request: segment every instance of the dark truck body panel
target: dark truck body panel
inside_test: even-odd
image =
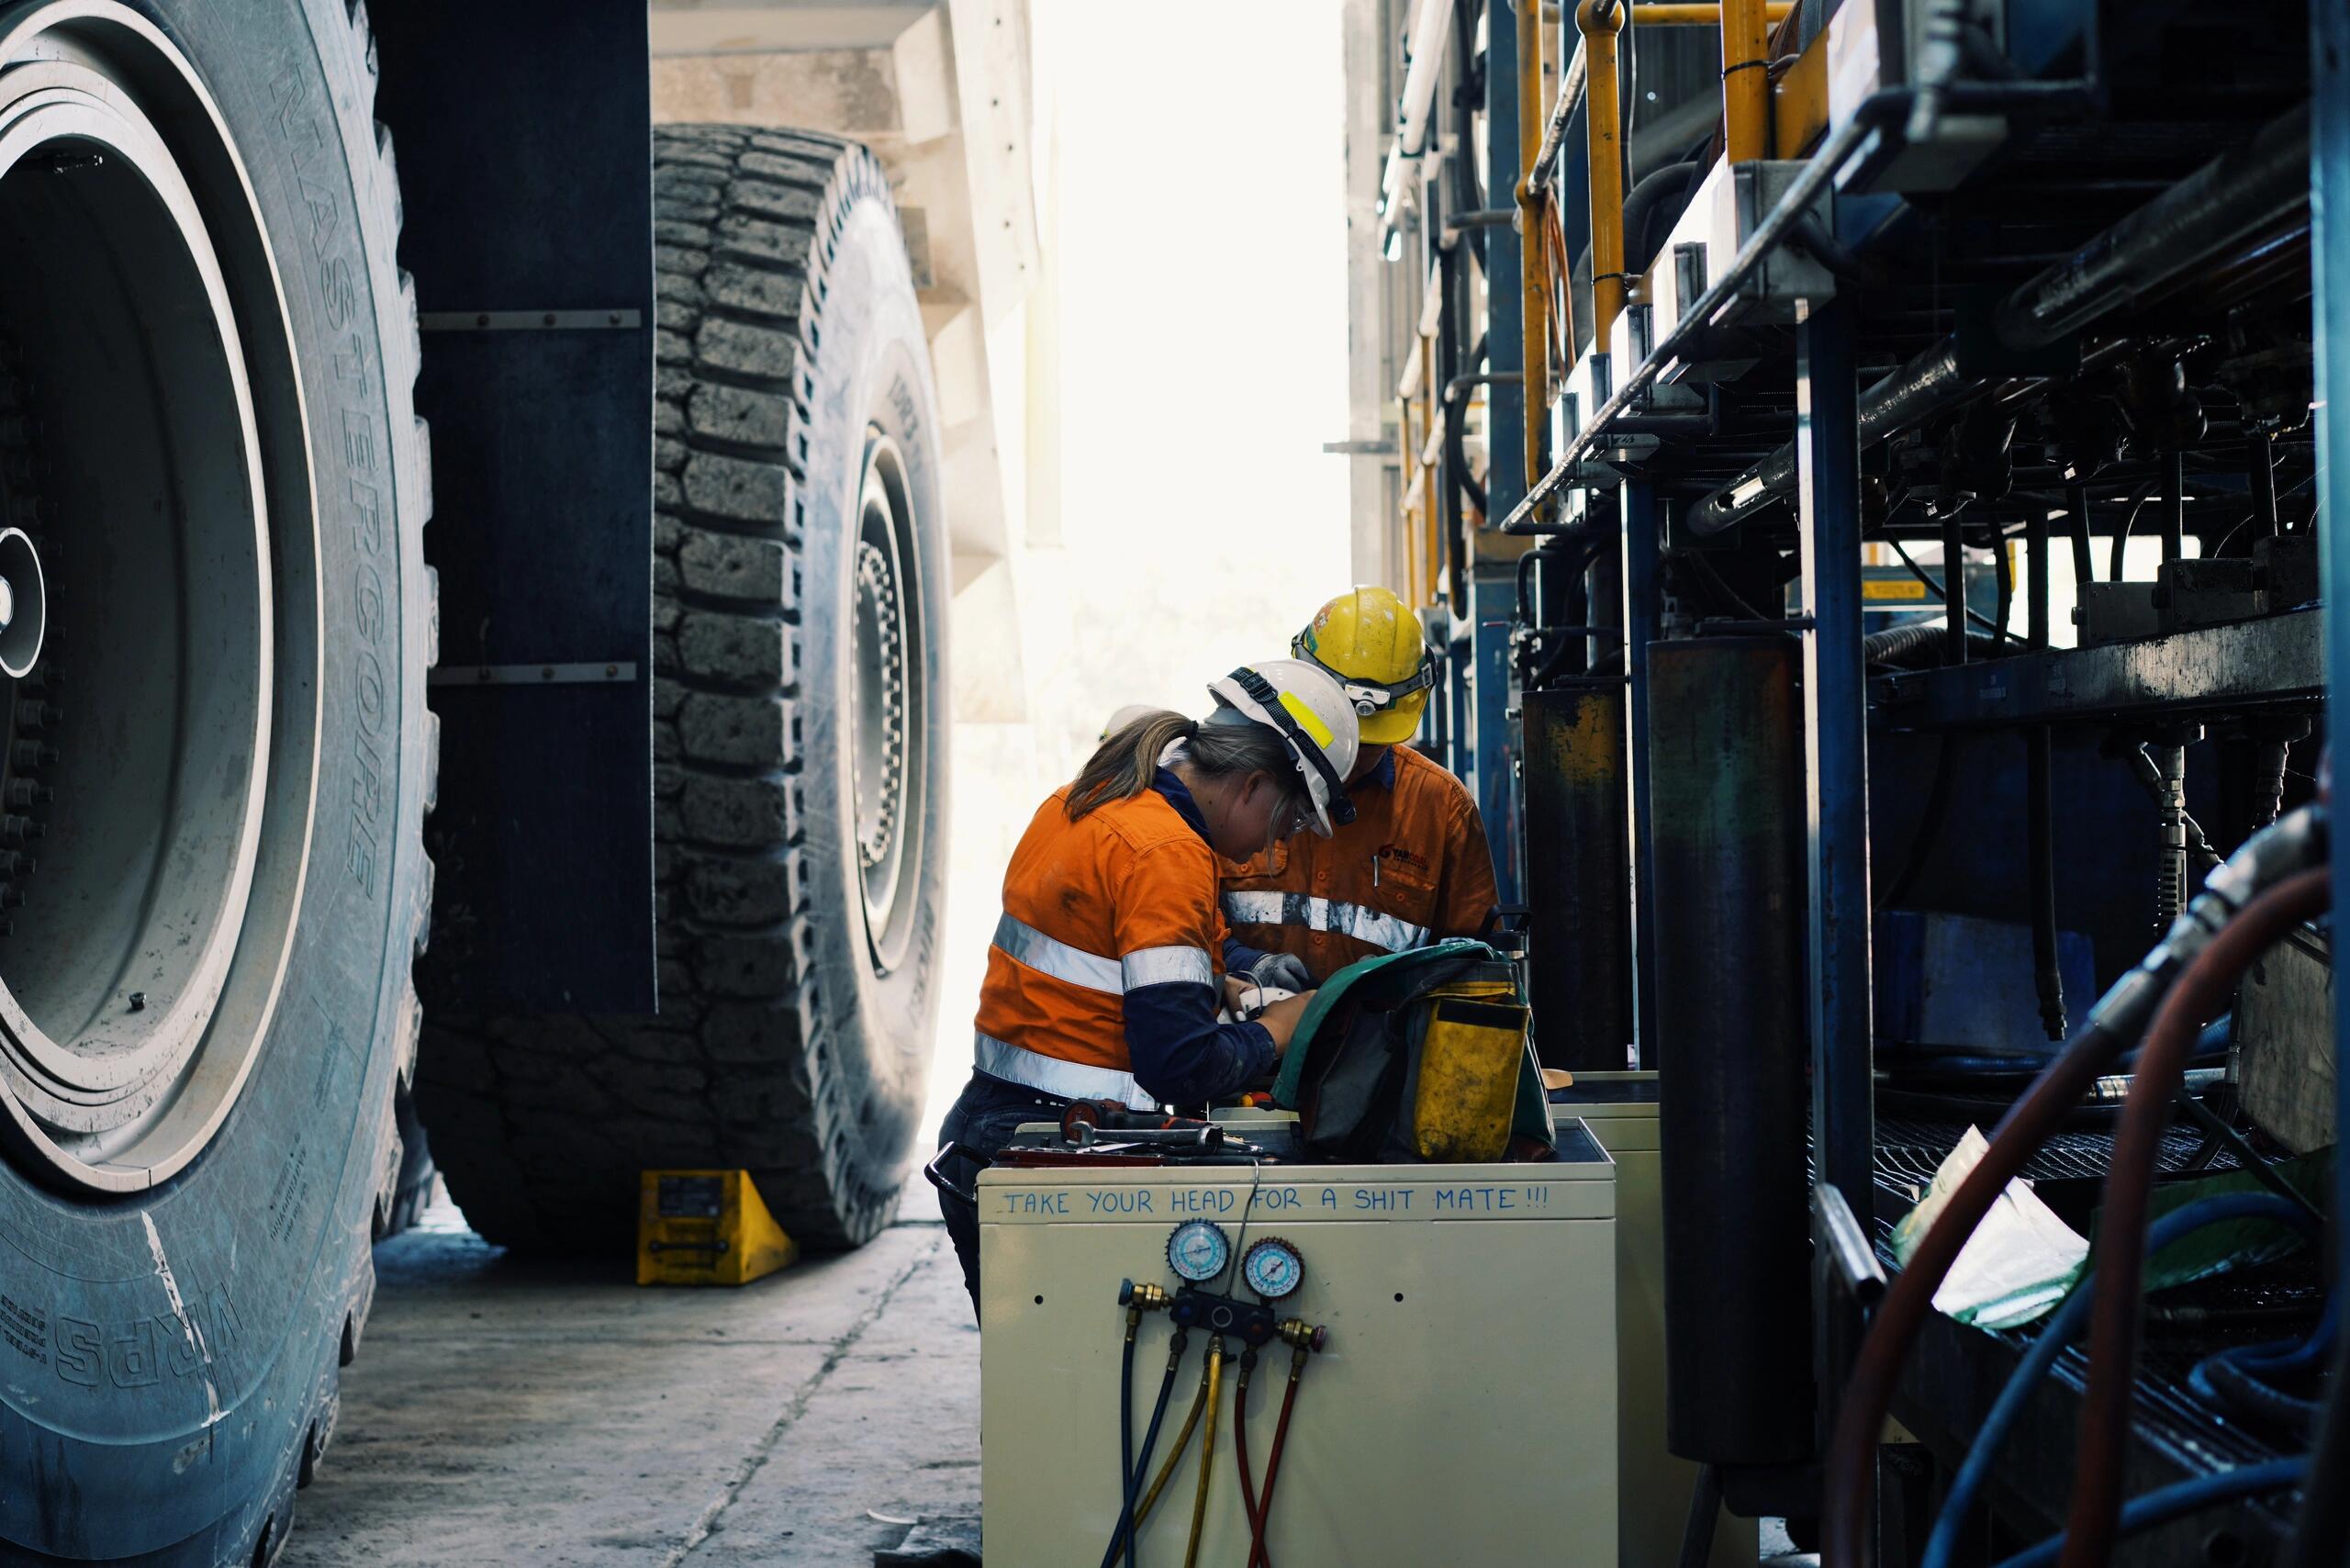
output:
[[[431,686],[442,751],[439,801],[426,835],[438,869],[431,950],[417,969],[424,1003],[437,1012],[651,1012],[655,1004],[653,901],[651,563],[655,318],[647,20],[642,4],[545,0],[407,0],[379,7],[380,116],[396,136],[406,220],[400,260],[415,275],[424,344],[416,408],[431,426],[435,505],[426,554],[440,574],[440,664]]]

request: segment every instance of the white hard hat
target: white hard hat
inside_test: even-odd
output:
[[[1334,826],[1352,823],[1356,812],[1343,788],[1359,752],[1359,720],[1354,706],[1338,682],[1325,671],[1302,659],[1274,659],[1244,666],[1208,686],[1211,695],[1246,718],[1274,729],[1292,753],[1315,810],[1314,830],[1322,837],[1330,837]]]
[[[1104,740],[1139,720],[1161,711],[1148,704],[1126,704],[1116,709],[1110,717],[1098,738]]]

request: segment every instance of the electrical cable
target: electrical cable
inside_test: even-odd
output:
[[[1948,1568],[1955,1561],[1965,1522],[2032,1394],[2044,1383],[2060,1355],[2078,1336],[2090,1313],[2095,1271],[2078,1281],[2023,1354],[1979,1428],[1961,1466],[1953,1476],[1919,1561],[1919,1568]],[[2157,1219],[2148,1239],[2156,1249],[2206,1226],[2252,1218],[2268,1218],[2296,1226],[2305,1238],[2315,1238],[2321,1228],[2294,1205],[2265,1193],[2233,1193],[2198,1201]]]
[[[2279,938],[2331,906],[2331,871],[2322,868],[2298,873],[2258,896],[2188,961],[2159,1007],[2141,1051],[2113,1148],[2099,1222],[2100,1260],[2075,1466],[2075,1484],[2063,1561],[2068,1568],[2102,1565],[2109,1555],[2121,1506],[2137,1350],[2139,1295],[2154,1177],[2172,1102],[2204,1021],[2225,1007],[2243,974]]]
[[[2008,537],[2002,528],[1995,525],[1992,530],[1992,548],[1998,595],[1996,619],[1998,629],[1994,635],[2003,645],[2016,641],[2010,629],[2015,588],[2012,560],[2009,552]]]
[[[2125,580],[2124,573],[2126,547],[2139,514],[2157,487],[2157,481],[2149,480],[2138,487],[2132,497],[2131,511],[2112,538],[2109,546],[2108,581],[2118,583]]]
[[[2135,1498],[2121,1511],[2120,1533],[2135,1534],[2218,1503],[2248,1497],[2300,1484],[2313,1467],[2308,1455],[2255,1464],[2196,1478]],[[2060,1534],[1998,1564],[1996,1568],[2050,1568],[2067,1547],[2069,1536]]]
[[[1911,1346],[1932,1309],[1932,1298],[1974,1231],[2031,1155],[2080,1103],[2114,1058],[2132,1044],[2182,969],[2270,887],[2327,855],[2327,819],[2321,807],[2305,806],[2248,839],[2211,878],[2147,958],[2111,986],[2090,1011],[2081,1030],[1997,1124],[1983,1154],[1957,1186],[1882,1300],[1847,1375],[1826,1462],[1821,1529],[1824,1568],[1855,1568],[1868,1561],[1874,1510],[1874,1457],[1884,1420]]]
[[[2076,577],[2076,598],[2082,586],[2094,583],[2096,578],[2090,532],[2090,520],[2087,484],[2078,482],[2068,488],[2068,524]]]
[[[1943,582],[1929,575],[1906,551],[1898,539],[1888,535],[1885,540],[1903,564],[1947,608],[1952,602]],[[2000,630],[1992,622],[1967,606],[1964,612],[1967,619],[1997,636]]]
[[[1207,1418],[1202,1429],[1202,1458],[1182,1568],[1196,1568],[1203,1531],[1205,1506],[1212,1481],[1214,1450],[1218,1422],[1217,1413],[1224,1349],[1223,1336],[1212,1336],[1207,1353],[1207,1381],[1205,1386]]]

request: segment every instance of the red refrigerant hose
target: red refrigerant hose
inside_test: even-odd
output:
[[[2098,1230],[2098,1255],[2074,1488],[2060,1568],[2093,1568],[2109,1561],[2119,1525],[2134,1380],[2148,1214],[2164,1132],[2202,1025],[2224,1009],[2242,975],[2277,941],[2331,906],[2331,872],[2318,868],[2296,874],[2252,900],[2186,967],[2160,1006],[2135,1063],[2132,1085],[2117,1134]]]
[[[1264,1485],[1253,1520],[1251,1548],[1248,1568],[1271,1568],[1265,1538],[1269,1524],[1273,1493],[1279,1473],[1287,1433],[1308,1350],[1301,1344],[1293,1351],[1292,1366],[1268,1462]]]
[[[2000,1120],[1982,1158],[1958,1185],[1886,1294],[1847,1376],[1827,1459],[1822,1512],[1824,1568],[1858,1568],[1871,1561],[1875,1445],[1910,1347],[1932,1310],[1932,1298],[1981,1220],[2039,1147],[2056,1130],[2120,1054],[2139,1040],[2145,1022],[2191,960],[2259,901],[2256,889],[2281,885],[2325,854],[2326,824],[2322,809],[2306,806],[2249,839],[2219,871],[2143,963],[2114,984],[2090,1013],[2084,1028]]]
[[[1246,1413],[1248,1394],[1258,1353],[1253,1346],[1244,1353],[1236,1390],[1234,1449],[1244,1507],[1251,1530],[1250,1568],[1256,1568],[1260,1557],[1263,1529],[1248,1449]]]

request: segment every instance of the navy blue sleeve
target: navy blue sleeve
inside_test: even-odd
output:
[[[1273,1071],[1277,1059],[1270,1033],[1257,1023],[1219,1024],[1216,1018],[1217,988],[1186,980],[1143,986],[1124,992],[1125,1035],[1134,1074],[1142,1088],[1165,1104],[1192,1104],[1233,1094]]]
[[[1257,949],[1241,943],[1238,938],[1226,935],[1222,946],[1222,958],[1224,972],[1228,975],[1246,974],[1269,955],[1267,950]]]

